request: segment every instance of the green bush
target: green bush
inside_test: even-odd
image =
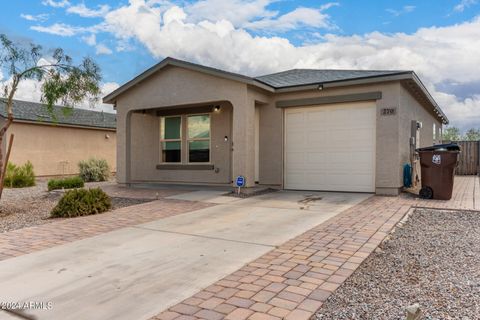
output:
[[[110,169],[108,164],[106,160],[100,159],[91,158],[85,161],[80,161],[79,164],[80,177],[86,182],[92,182],[105,181],[109,179],[110,173]]]
[[[29,161],[23,165],[21,167],[9,162],[7,166],[7,170],[5,175],[4,186],[8,188],[21,188],[35,186],[35,176],[33,168],[33,164]]]
[[[52,179],[48,181],[48,191],[50,191],[60,189],[64,189],[81,188],[84,186],[84,182],[82,178],[76,176],[74,177],[70,177],[62,179]]]
[[[75,189],[67,191],[63,197],[59,201],[57,205],[51,210],[51,217],[73,217],[89,215],[101,213],[107,211],[111,208],[111,199],[104,191],[99,188],[95,188],[91,189]]]

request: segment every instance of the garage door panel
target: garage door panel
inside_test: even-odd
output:
[[[366,103],[360,103],[324,106],[316,106],[286,110],[285,181],[285,187],[291,189],[346,191],[374,192],[375,160],[375,150],[376,108],[375,103]]]
[[[320,125],[323,126],[328,126],[329,122],[329,117],[327,112],[317,111],[319,112],[307,112],[306,115],[305,120],[307,125],[315,127]]]
[[[304,170],[305,165],[306,161],[305,160],[306,156],[304,153],[294,152],[290,152],[286,155],[291,159],[286,166],[286,170],[290,171],[288,172],[294,171],[298,171],[303,172]]]
[[[292,184],[292,189],[301,189],[303,184],[305,183],[305,178],[304,173],[291,173],[291,174],[289,178],[291,186]]]
[[[286,120],[287,127],[294,127],[303,125],[305,113],[303,112],[290,112],[287,121]]]
[[[292,132],[286,140],[286,149],[294,151],[295,150],[303,150],[306,146],[306,141],[305,137],[306,137],[304,132]]]

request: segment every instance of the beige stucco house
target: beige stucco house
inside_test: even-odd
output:
[[[79,174],[78,162],[93,157],[107,160],[112,170],[116,170],[116,123],[115,114],[75,108],[76,109],[54,106],[53,113],[49,113],[43,104],[16,100],[14,104],[14,121],[9,128],[2,147],[6,150],[6,142],[9,138],[10,134],[14,134],[14,141],[9,161],[15,164],[20,165],[28,161],[32,162],[36,176],[55,176]],[[5,119],[5,102],[0,99],[0,125]]]
[[[246,177],[247,186],[268,185],[286,189],[370,192],[380,194],[397,194],[402,186],[402,166],[409,161],[411,148],[433,144],[440,139],[442,124],[449,123],[447,118],[413,71],[312,70],[297,69],[253,78],[179,60],[167,58],[122,86],[104,98],[104,102],[113,104],[117,112],[117,179],[120,184],[153,183],[171,183],[231,185],[237,175]]]

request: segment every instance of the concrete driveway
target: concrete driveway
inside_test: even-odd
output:
[[[246,199],[225,197],[214,191],[200,191],[177,195],[170,198],[218,203],[215,206],[118,230],[0,262],[0,301],[5,302],[52,302],[52,310],[28,310],[39,319],[147,319],[188,297],[290,239],[306,231],[371,196],[366,194],[304,192],[292,192],[282,191]],[[0,311],[0,319],[9,317]]]

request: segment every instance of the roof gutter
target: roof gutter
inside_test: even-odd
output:
[[[422,91],[425,95],[429,101],[434,107],[434,110],[437,115],[438,116],[442,118],[444,124],[447,125],[449,124],[449,120],[448,118],[441,109],[438,105],[437,103],[426,88],[415,72],[412,72],[412,78],[413,80],[416,84]]]
[[[354,79],[348,80],[340,80],[318,83],[303,85],[279,88],[274,91],[279,93],[300,91],[318,89],[318,85],[323,85],[323,89],[338,87],[356,85],[375,83],[386,81],[397,81],[407,79],[409,79],[412,72],[410,71],[406,72],[398,73],[390,75],[383,75],[366,77],[362,77]]]
[[[65,127],[83,129],[97,130],[104,131],[110,131],[114,132],[116,131],[116,127],[104,127],[89,125],[80,125],[72,124],[60,123],[37,121],[14,118],[12,123],[20,123],[24,124],[41,125],[48,126],[61,127]],[[6,119],[5,118],[4,116],[0,114],[0,118]]]

